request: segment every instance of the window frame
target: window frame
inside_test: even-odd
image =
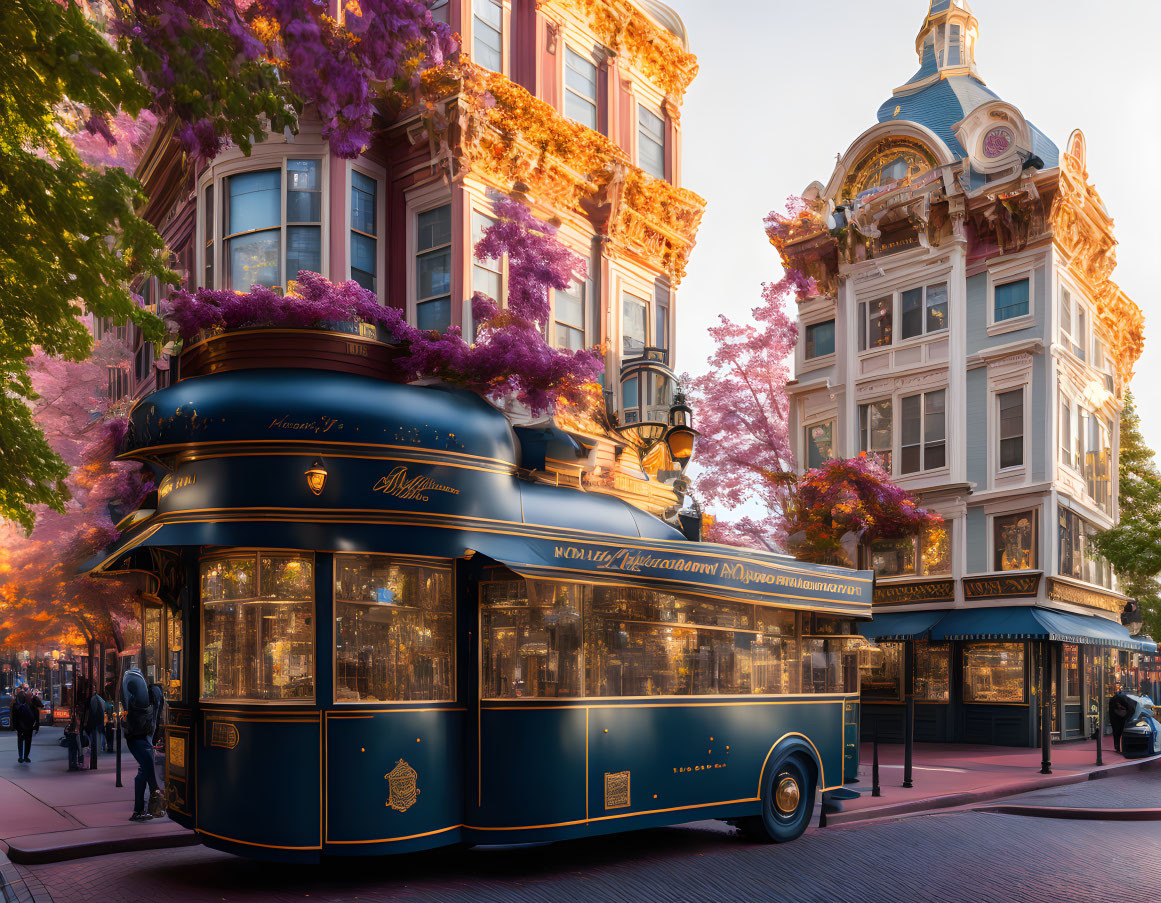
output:
[[[1036,315],[1037,267],[1044,264],[1043,254],[1034,253],[1030,255],[1024,255],[1012,260],[1000,262],[993,268],[988,268],[986,289],[987,299],[987,335],[992,336],[1031,328],[1036,325]],[[996,306],[996,289],[1001,286],[1018,282],[1024,279],[1028,279],[1028,313],[1000,320],[995,320]]]
[[[888,421],[888,428],[890,432],[890,441],[889,446],[885,451],[889,457],[886,463],[886,469],[889,475],[894,475],[896,460],[894,452],[895,450],[896,434],[894,417],[895,413],[895,399],[893,395],[888,397],[859,402],[857,407],[858,423],[858,441],[859,451],[870,455],[874,454],[882,458],[884,450],[871,448],[871,441],[870,437],[873,432],[871,425],[871,408],[876,405],[887,404],[889,408]],[[864,425],[863,408],[867,409],[866,423]]]
[[[665,180],[669,180],[669,161],[668,157],[669,145],[668,125],[664,111],[660,109],[655,109],[638,99],[637,104],[637,114],[635,118],[635,131],[634,144],[636,165],[649,177]],[[652,144],[658,144],[651,136],[644,136],[644,113],[648,113],[659,120],[661,124],[661,139],[660,143],[661,159],[661,173],[658,174],[645,167],[642,152],[642,140],[647,140]]]
[[[590,297],[590,281],[587,277],[583,279],[573,279],[572,287],[579,286],[580,314],[580,326],[561,319],[559,315],[558,296],[564,292],[553,288],[551,302],[551,333],[550,340],[553,347],[562,350],[579,350],[560,344],[560,335],[563,330],[579,331],[581,335],[580,349],[585,349],[589,347],[588,340],[588,309]],[[569,297],[577,297],[570,294]]]
[[[619,330],[621,341],[618,351],[622,362],[635,359],[644,353],[644,349],[651,346],[651,339],[650,322],[652,315],[650,292],[636,293],[632,287],[622,286],[620,292],[620,309]],[[645,310],[645,333],[641,348],[630,351],[625,344],[625,310],[627,298],[642,305]]]
[[[599,133],[604,133],[601,127],[602,111],[600,83],[600,66],[594,58],[592,52],[583,50],[565,41],[561,65],[562,76],[561,80],[562,114],[569,120]],[[592,67],[594,96],[590,98],[569,85],[570,53]],[[567,111],[570,94],[579,99],[579,102],[591,105],[593,112],[593,126],[570,116]]]
[[[197,596],[198,618],[196,700],[201,704],[239,704],[259,706],[291,706],[316,705],[319,698],[319,662],[318,643],[319,635],[317,619],[319,607],[317,584],[317,554],[311,550],[289,550],[254,547],[232,547],[224,551],[199,556],[197,562]],[[201,593],[201,569],[204,562],[226,559],[241,559],[252,558],[255,563],[255,584],[260,593],[261,585],[261,559],[264,555],[275,557],[299,557],[310,561],[314,580],[311,592],[310,606],[312,627],[311,638],[312,682],[312,693],[309,699],[305,697],[271,700],[254,699],[246,697],[206,697],[204,691],[205,676],[204,655],[206,633],[204,623],[205,603]]]
[[[428,252],[435,249],[418,250],[418,220],[420,215],[446,206],[452,209],[450,246],[451,250],[449,297],[449,325],[454,323],[454,306],[450,302],[454,300],[455,286],[455,256],[454,252],[457,228],[453,200],[445,184],[434,184],[408,197],[406,207],[407,295],[407,321],[413,325],[418,325],[419,288],[417,262],[419,254]],[[443,298],[442,294],[433,298]]]
[[[1027,573],[1040,571],[1042,533],[1040,520],[1041,506],[1036,505],[1029,507],[1017,507],[1012,510],[1004,510],[988,514],[988,540],[990,573]],[[1006,570],[996,566],[999,549],[996,533],[996,519],[1015,517],[1028,514],[1032,520],[1031,567]]]
[[[498,222],[498,218],[485,201],[468,204],[468,221],[467,225],[469,238],[466,255],[469,270],[468,291],[462,318],[463,322],[463,335],[470,341],[475,338],[476,325],[471,308],[471,300],[477,291],[476,280],[477,268],[499,278],[499,296],[493,299],[501,310],[507,307],[508,269],[508,257],[506,253],[497,259],[482,261],[475,256],[475,245],[478,240],[476,233],[477,219],[490,221],[480,229],[480,237],[488,226]]]
[[[503,0],[472,0],[465,18],[470,28],[470,57],[473,62],[485,69],[504,75],[508,75],[509,65],[509,56],[506,38],[508,13],[507,3]],[[477,15],[476,8],[476,2],[482,2],[493,6],[498,9],[500,14],[499,41],[500,66],[493,70],[477,58],[476,43],[478,38],[477,29],[477,21],[489,31],[497,31],[492,26]]]
[[[834,358],[837,350],[837,317],[833,315],[828,318],[805,323],[802,327],[803,342],[802,353],[804,363],[816,365]],[[831,339],[831,350],[825,353],[813,355],[809,353],[810,344],[809,339],[811,329],[831,323],[832,332]]]
[[[804,424],[802,428],[802,454],[799,460],[803,463],[802,471],[808,470],[815,466],[820,466],[828,460],[835,460],[835,444],[836,418],[828,417],[823,419]],[[810,465],[810,450],[813,444],[810,434],[811,430],[818,427],[827,427],[830,431],[830,456],[823,458],[819,465]]]
[[[934,473],[946,470],[950,467],[948,431],[947,387],[940,387],[899,397],[899,475],[907,477]],[[915,398],[919,398],[919,442],[904,445],[903,403]],[[929,441],[927,437],[929,396],[943,394],[943,411],[938,413],[943,416],[943,439]],[[914,447],[919,448],[919,469],[904,471],[903,449]],[[935,467],[927,467],[928,446],[943,445],[944,463]]]
[[[994,446],[995,460],[994,473],[998,476],[1006,476],[1024,472],[1028,465],[1028,439],[1030,431],[1029,392],[1026,384],[1011,386],[1001,386],[993,389],[993,401],[995,432],[995,442]],[[1001,397],[1021,392],[1021,429],[1020,436],[1021,459],[1019,464],[1003,465],[1002,451],[1004,439],[1003,432],[1003,420],[1001,410]],[[1009,435],[1008,439],[1016,438]]]
[[[898,298],[898,324],[900,344],[912,342],[940,334],[949,334],[950,316],[950,283],[947,279],[941,282],[933,282],[900,290],[894,293]],[[922,328],[920,332],[909,336],[904,334],[903,312],[903,296],[914,291],[920,291],[920,305],[919,309]],[[944,290],[944,299],[942,303],[945,309],[943,326],[933,329],[928,328],[932,305],[929,300],[929,290],[942,286]]]
[[[319,232],[320,274],[327,275],[330,271],[329,243],[331,226],[330,155],[323,146],[285,144],[269,145],[263,144],[255,147],[250,156],[212,164],[198,181],[196,198],[198,203],[195,248],[196,283],[201,287],[213,289],[226,289],[226,268],[229,262],[226,251],[227,239],[224,222],[226,212],[227,180],[235,176],[278,169],[280,176],[279,225],[269,229],[251,230],[229,234],[234,238],[254,232],[278,230],[279,234],[279,265],[281,282],[277,287],[285,293],[287,269],[287,228],[300,223],[287,224],[288,162],[302,160],[319,162],[320,219],[318,223]],[[211,273],[214,284],[208,285],[205,278]],[[315,223],[301,223],[309,228]],[[249,285],[237,289],[248,291]],[[343,209],[348,210],[349,197]]]
[[[374,237],[376,244],[376,289],[374,293],[381,304],[385,303],[386,293],[385,237],[387,208],[386,201],[386,170],[360,157],[358,161],[352,161],[346,172],[346,203],[345,212],[347,248],[346,271],[346,279],[353,279],[353,235],[356,231],[352,225],[354,180],[352,174],[356,172],[365,177],[374,181],[376,186],[375,212],[376,220],[376,233]]]

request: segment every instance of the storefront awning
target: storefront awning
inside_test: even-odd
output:
[[[865,617],[870,613],[873,578],[870,572],[808,564],[783,556],[716,544],[591,533],[526,524],[498,524],[492,531],[449,519],[411,518],[394,522],[357,522],[334,520],[194,520],[147,525],[83,567],[86,572],[116,571],[137,548],[198,546],[296,549],[343,553],[371,553],[459,558],[471,553],[485,555],[525,577],[635,586],[666,592],[685,592],[732,600],[820,610],[844,616]]]
[[[875,615],[872,621],[859,623],[858,631],[866,638],[873,641],[898,641],[918,639],[925,639],[933,627],[948,611],[917,611],[882,614]]]
[[[1141,641],[1133,639],[1121,624],[1104,618],[1054,611],[1028,606],[1014,606],[950,611],[931,631],[932,641],[961,640],[1012,640],[1035,639],[1110,647],[1135,651],[1149,651]]]

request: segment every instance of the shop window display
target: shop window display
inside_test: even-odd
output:
[[[205,560],[200,565],[200,584],[202,608],[202,700],[287,701],[314,701],[313,558],[300,555],[246,553]]]
[[[903,697],[904,667],[904,642],[879,642],[874,646],[862,648],[859,652],[859,663],[862,697],[868,700],[887,701],[900,701]]]
[[[1025,648],[1023,643],[981,643],[967,645],[964,649],[964,701],[968,703],[1022,703],[1026,701],[1025,682]]]
[[[407,701],[411,700],[448,701],[455,699],[455,628],[453,578],[451,566],[417,565],[386,556],[364,555],[340,555],[335,558],[335,702]]]
[[[949,699],[950,645],[946,643],[937,643],[919,642],[914,645],[915,655],[915,699],[920,702],[948,703]]]

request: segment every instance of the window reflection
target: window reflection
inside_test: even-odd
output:
[[[919,642],[914,645],[915,655],[915,699],[921,702],[949,702],[950,644]]]
[[[897,701],[902,699],[903,685],[903,666],[904,644],[900,642],[879,642],[874,646],[861,648],[859,657],[861,691],[864,698],[871,699]]]
[[[413,565],[387,556],[341,555],[335,558],[335,701],[365,701],[450,700],[455,699],[455,631],[453,577],[450,566]]]
[[[591,594],[591,588],[579,585],[517,579],[484,582],[481,587],[483,654],[484,665],[482,694],[484,698],[535,697],[575,697],[583,695],[581,614],[584,599]]]
[[[483,653],[482,677],[484,698],[574,696],[627,697],[858,692],[857,659],[849,620],[815,618],[787,610],[630,588],[502,579],[486,581],[481,586]]]
[[[202,698],[266,701],[289,700],[314,700],[313,558],[300,555],[267,555],[247,554],[206,560],[201,563],[200,581],[202,608]]]
[[[964,649],[964,702],[1020,703],[1025,701],[1024,655],[1025,649],[1023,643],[982,643],[966,645]]]

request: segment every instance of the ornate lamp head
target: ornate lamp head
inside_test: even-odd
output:
[[[325,486],[328,473],[321,459],[316,458],[309,469],[305,473],[308,487],[316,496],[321,494]]]

